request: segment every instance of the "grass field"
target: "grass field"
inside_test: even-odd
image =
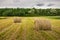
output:
[[[21,17],[22,21],[21,23],[14,23],[14,18],[16,17],[5,17],[7,18],[3,17],[0,17],[0,40],[60,40],[60,16],[48,16],[44,17]],[[44,31],[46,30],[41,30],[37,31],[33,29],[34,25],[34,19],[37,19],[35,18],[41,19],[45,19],[50,21],[52,26],[51,29],[53,30],[48,30]]]

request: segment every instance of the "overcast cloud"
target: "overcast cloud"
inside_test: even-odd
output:
[[[33,7],[40,8],[38,7],[43,8],[53,8],[51,7],[56,8],[60,8],[60,0],[0,0],[0,7]],[[37,4],[38,4],[38,5],[37,6]]]

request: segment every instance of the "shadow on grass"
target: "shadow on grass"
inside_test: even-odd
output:
[[[60,19],[60,17],[55,17],[57,18],[53,18],[56,19]]]
[[[60,19],[60,16],[49,16],[49,18],[54,19]]]
[[[6,18],[0,18],[1,19],[8,19]]]
[[[54,17],[51,19],[60,19],[60,17]]]

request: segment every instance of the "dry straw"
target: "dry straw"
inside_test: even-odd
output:
[[[14,23],[21,23],[21,18],[14,18]]]
[[[34,28],[37,30],[51,30],[51,25],[50,21],[46,20],[43,20],[37,19],[34,21]]]

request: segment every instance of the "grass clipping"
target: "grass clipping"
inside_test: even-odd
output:
[[[14,18],[14,23],[21,23],[21,18]]]
[[[50,21],[46,20],[43,20],[37,19],[34,21],[34,28],[37,30],[51,30],[51,25]]]

